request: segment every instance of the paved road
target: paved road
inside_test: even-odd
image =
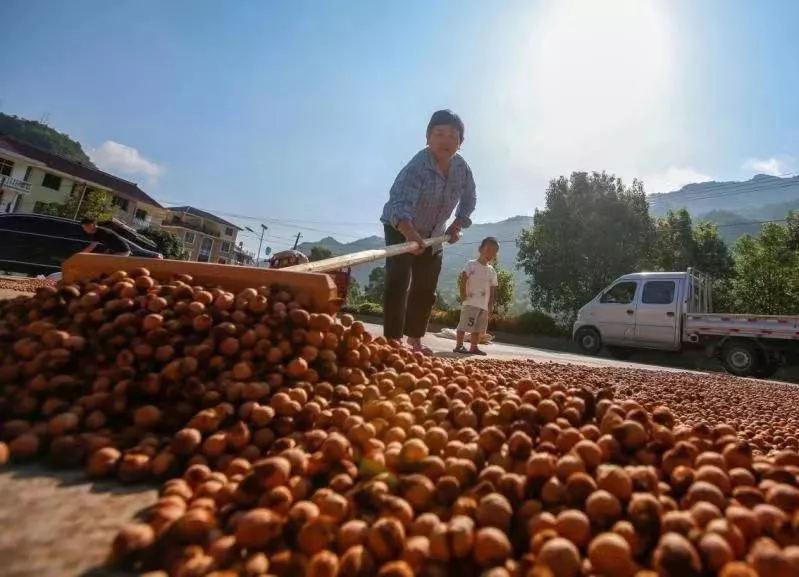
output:
[[[491,358],[532,360],[538,362],[550,362],[599,367],[633,368],[659,371],[699,373],[699,371],[649,364],[629,362],[600,357],[590,357],[577,354],[501,343],[492,343],[481,347],[488,353]],[[428,334],[423,342],[438,355],[455,358],[470,358],[452,353],[454,346],[454,340],[443,338],[434,334]],[[24,293],[14,290],[0,289],[0,300],[13,297]],[[366,323],[367,328],[374,334],[382,334],[382,326],[370,323]]]
[[[501,343],[494,343],[480,346],[491,358],[504,359],[517,359],[532,360],[538,362],[551,362],[567,364],[577,364],[586,366],[631,368],[644,369],[656,371],[666,371],[696,373],[698,371],[621,361],[598,357],[590,357],[577,354],[561,352]],[[424,344],[432,349],[437,355],[455,358],[474,358],[453,353],[455,341],[429,333],[423,340]],[[366,323],[368,330],[374,334],[382,334],[382,326],[376,324]]]
[[[513,359],[527,359],[539,362],[551,362],[600,367],[622,367],[664,371],[689,372],[697,372],[683,369],[620,361],[612,359],[597,357],[589,357],[577,354],[499,343],[494,343],[481,346],[492,358]],[[428,334],[423,342],[438,355],[456,358],[468,358],[453,353],[454,341],[450,339],[440,337],[433,334]],[[23,293],[17,291],[0,289],[0,300],[13,297]],[[376,324],[366,323],[367,328],[374,334],[382,334],[382,326]]]

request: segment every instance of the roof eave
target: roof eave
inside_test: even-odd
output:
[[[15,160],[23,161],[29,164],[38,168],[47,167],[45,163],[29,157],[17,152],[4,147],[0,146],[0,154],[11,158]]]

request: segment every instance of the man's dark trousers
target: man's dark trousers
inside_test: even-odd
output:
[[[426,333],[430,315],[434,304],[438,279],[441,271],[443,251],[434,252],[431,246],[420,255],[406,254],[386,259],[386,270],[384,304],[384,337],[400,340],[405,335],[412,338],[421,338]],[[386,245],[393,245],[407,242],[404,236],[392,226],[384,225]]]

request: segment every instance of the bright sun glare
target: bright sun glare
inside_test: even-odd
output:
[[[549,0],[526,20],[526,47],[509,82],[513,85],[514,103],[530,121],[531,133],[545,141],[548,155],[561,158],[565,155],[577,160],[602,157],[611,142],[631,137],[649,123],[660,107],[668,106],[668,93],[671,81],[670,60],[672,45],[667,11],[659,0]]]

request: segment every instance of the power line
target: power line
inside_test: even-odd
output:
[[[293,238],[286,237],[273,234],[269,233],[264,236],[264,240],[279,240],[292,241]],[[239,231],[238,236],[239,237],[243,235],[249,238],[260,239],[260,235],[246,231]]]
[[[306,230],[328,234],[336,234],[353,238],[360,238],[359,236],[328,230],[306,226],[298,221],[288,220],[271,217],[256,215],[247,215],[218,210],[202,207],[195,207],[210,213],[228,217],[251,221],[262,221],[275,224],[287,228],[292,228]],[[371,222],[351,222],[329,221],[301,221],[304,223],[315,223],[324,225],[349,226],[374,226],[379,223],[376,220]],[[161,199],[161,203],[178,205],[182,203],[173,200]],[[188,204],[195,206],[184,201],[183,204]]]
[[[776,219],[753,221],[744,221],[719,224],[715,224],[715,228],[722,228],[735,226],[752,225],[757,224],[757,225],[773,223],[787,222],[787,219],[783,218],[784,219]],[[478,241],[459,242],[454,245],[450,245],[453,247],[478,245],[482,243],[482,240]],[[655,229],[654,233],[669,233],[674,232],[674,228],[668,228],[664,229]],[[511,239],[496,239],[501,243],[515,243],[519,237]]]
[[[365,222],[317,221],[296,221],[256,215],[246,215],[200,207],[203,210],[219,215],[251,221],[264,221],[278,224],[287,228],[296,228],[329,234],[356,237],[352,235],[344,235],[337,231],[305,226],[305,223],[341,226],[376,225],[377,221]],[[725,188],[724,192],[709,194],[686,198],[686,202],[709,199],[721,199],[744,194],[755,193],[767,190],[779,190],[787,188],[799,187],[799,181],[795,182],[783,182],[775,184],[761,184],[739,183],[733,184],[711,183],[716,188]],[[670,192],[656,198],[646,197],[649,205],[655,205],[670,201],[664,196]],[[799,173],[786,173],[784,177],[799,176]],[[177,203],[177,201],[161,201],[170,204]]]
[[[799,186],[799,182],[792,182],[788,181],[775,184],[760,184],[747,182],[734,184],[712,183],[706,186],[725,189],[721,192],[685,198],[683,202],[691,202],[709,199],[722,199],[739,195],[755,193],[767,190],[772,191]],[[203,207],[197,207],[205,211],[224,216],[250,221],[266,221],[284,228],[291,228],[348,238],[361,239],[361,235],[355,235],[339,231],[307,226],[296,221],[256,215],[246,215],[224,211],[219,211]],[[304,221],[310,223],[325,224],[339,226],[376,225],[378,221],[368,222]],[[750,224],[763,224],[769,222],[784,222],[784,218],[775,220],[757,221],[745,221],[734,223],[716,224],[717,228]],[[656,208],[659,204],[666,203],[670,200],[660,196],[656,198],[647,197],[648,203]],[[270,234],[264,237],[289,242],[295,241],[293,237]],[[782,177],[799,176],[799,173],[785,173]],[[161,200],[168,204],[181,204],[177,201],[171,201]]]
[[[785,188],[799,187],[799,181],[794,182],[788,181],[768,185],[764,184],[760,184],[753,186],[754,183],[749,182],[728,184],[718,183],[711,183],[706,186],[716,185],[715,188],[724,188],[724,191],[717,193],[710,193],[703,195],[686,197],[683,202],[693,202],[698,200],[715,199],[721,199],[744,194],[758,192],[766,190],[777,190]],[[664,193],[656,198],[647,197],[650,205],[669,202],[667,195],[674,193]],[[799,173],[789,173],[784,176],[792,178],[799,176]]]

